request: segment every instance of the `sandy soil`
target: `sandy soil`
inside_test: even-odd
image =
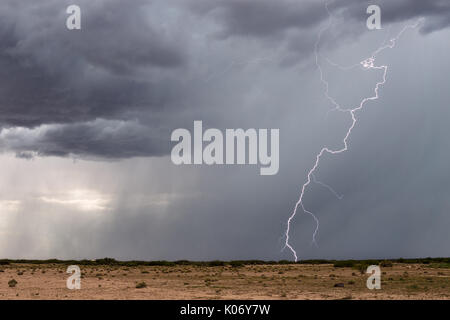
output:
[[[382,288],[378,290],[368,290],[366,286],[367,275],[351,268],[335,268],[331,265],[270,265],[235,267],[228,266],[214,267],[181,266],[163,267],[159,266],[147,267],[82,266],[81,290],[68,290],[65,283],[69,276],[66,272],[67,266],[50,264],[42,265],[13,264],[0,266],[0,299],[450,299],[450,268],[434,268],[427,265],[410,265],[396,264],[392,267],[382,268]],[[8,282],[13,279],[17,281],[16,287],[9,287]],[[146,288],[136,288],[137,283],[145,282]],[[345,287],[335,287],[339,283]]]

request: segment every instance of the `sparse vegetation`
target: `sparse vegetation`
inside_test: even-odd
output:
[[[3,288],[4,298],[16,299],[16,294],[20,293],[20,299],[29,299],[39,293],[40,299],[90,299],[115,298],[114,294],[121,298],[139,299],[148,297],[158,299],[198,298],[207,299],[250,299],[254,298],[295,299],[343,299],[351,295],[352,299],[374,298],[374,295],[368,293],[365,283],[368,275],[361,275],[356,269],[378,263],[381,267],[387,260],[350,260],[342,262],[320,260],[320,264],[293,263],[288,261],[279,264],[275,262],[251,260],[248,264],[242,260],[230,262],[198,262],[180,261],[167,264],[149,266],[150,262],[140,265],[130,265],[126,262],[102,259],[107,265],[97,265],[95,260],[92,265],[80,265],[84,275],[83,286],[90,290],[80,290],[61,295],[60,288],[64,288],[67,275],[58,273],[66,268],[60,263],[43,264],[11,263],[3,268],[6,273],[0,273],[0,278],[5,284],[20,272],[27,274],[35,269],[36,275],[23,278],[14,290]],[[445,262],[432,262],[424,264],[413,264],[401,263],[390,260],[393,266],[381,270],[387,274],[382,277],[383,290],[376,292],[376,298],[385,299],[447,299],[450,285],[450,268],[433,269],[435,264],[445,264]],[[164,290],[145,290],[151,282],[153,288],[160,288]],[[40,274],[45,269],[46,275]]]
[[[208,261],[190,261],[186,260],[170,261],[140,261],[136,260],[128,261],[119,261],[112,258],[103,258],[94,260],[60,260],[56,259],[42,260],[16,260],[4,259],[0,260],[0,265],[18,264],[45,265],[53,264],[58,265],[102,266],[121,266],[125,267],[148,266],[163,266],[167,267],[180,266],[188,266],[211,267],[224,266],[228,265],[235,266],[279,265],[290,265],[301,264],[316,265],[331,264],[336,268],[353,267],[357,265],[378,265],[387,267],[394,263],[407,264],[421,264],[430,265],[430,267],[435,267],[450,268],[450,258],[426,258],[406,259],[402,258],[387,260],[383,259],[359,260],[326,260],[322,259],[310,260],[303,260],[296,262],[286,260],[274,261],[250,260],[218,261],[220,260]],[[128,271],[126,268],[122,270]]]

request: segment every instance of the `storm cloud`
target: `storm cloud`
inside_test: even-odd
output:
[[[243,38],[235,44],[242,48],[246,38],[256,38],[255,50],[265,50],[274,44],[277,48],[275,59],[281,67],[304,63],[310,57],[318,29],[329,16],[320,1],[283,0],[205,1],[174,2],[169,5],[159,1],[139,0],[128,6],[122,1],[81,1],[83,30],[71,32],[65,29],[66,9],[70,2],[46,0],[35,6],[32,1],[7,1],[1,2],[0,19],[0,111],[2,115],[0,122],[4,128],[17,127],[33,129],[43,125],[59,124],[58,131],[70,132],[73,138],[75,130],[79,130],[99,124],[97,131],[101,131],[101,120],[110,121],[109,126],[126,121],[137,126],[147,127],[153,141],[166,140],[170,130],[177,126],[180,113],[191,113],[189,109],[196,109],[198,114],[210,113],[211,106],[205,103],[217,103],[203,90],[204,70],[195,68],[200,65],[220,66],[226,56],[232,61],[237,61],[232,52],[222,51],[222,57],[215,56],[214,45],[219,50],[231,42],[230,37]],[[95,155],[99,157],[114,158],[113,150],[117,150],[117,157],[145,155],[149,156],[167,154],[170,149],[157,147],[160,143],[143,144],[137,135],[134,144],[127,135],[123,139],[131,142],[122,153],[112,140],[90,139],[70,139],[69,150],[65,134],[61,134],[58,142],[56,136],[48,140],[49,146],[45,146],[46,139],[40,137],[39,147],[31,148],[31,144],[3,142],[3,146],[17,152],[38,150],[41,155]],[[431,32],[448,26],[450,5],[444,1],[429,2],[405,0],[401,1],[378,1],[383,8],[383,23],[391,23],[424,16],[429,18],[422,28],[423,32]],[[347,26],[341,30],[357,29],[361,31],[341,32],[338,39],[360,36],[364,29],[365,17],[366,2],[358,1],[336,1],[328,4],[335,17],[347,21]],[[203,28],[204,37],[193,37],[198,28]],[[338,46],[335,40],[329,40],[328,45]],[[12,135],[3,133],[3,140]],[[181,25],[191,25],[191,31]],[[203,51],[206,44],[209,52]]]

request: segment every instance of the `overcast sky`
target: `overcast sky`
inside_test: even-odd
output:
[[[321,221],[316,246],[311,242],[316,223],[310,216],[300,211],[291,224],[290,241],[300,258],[372,258],[450,256],[450,142],[449,78],[450,74],[450,3],[446,0],[385,0],[377,1],[343,0],[330,1],[331,21],[322,0],[121,0],[39,0],[1,0],[0,7],[0,151],[0,258],[55,258],[68,259],[110,257],[121,259],[169,260],[258,259],[293,259],[291,252],[283,249],[286,224],[317,154],[323,146],[339,149],[351,121],[348,114],[329,111],[334,107],[324,96],[325,89],[315,63],[314,48],[319,32],[327,26],[318,47],[330,94],[343,106],[353,107],[372,94],[376,83],[382,79],[382,72],[358,68],[347,70],[328,64],[327,58],[345,67],[360,62],[406,26],[425,18],[419,28],[407,30],[392,49],[384,50],[375,63],[388,66],[387,81],[379,90],[380,100],[368,102],[360,112],[345,154],[324,156],[315,176],[344,197],[339,199],[321,184],[312,184],[305,194],[304,205]],[[202,120],[205,128],[280,128],[280,170],[276,176],[260,176],[257,166],[175,166],[170,160],[171,132],[177,128],[193,129],[193,120]],[[66,8],[73,3],[81,6],[81,31],[68,31]],[[382,30],[367,30],[368,4],[380,5]]]

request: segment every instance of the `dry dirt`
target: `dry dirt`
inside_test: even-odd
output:
[[[335,268],[331,265],[266,265],[235,267],[227,266],[209,267],[187,266],[172,266],[168,267],[158,266],[147,267],[97,266],[80,266],[82,274],[80,290],[69,290],[66,286],[67,275],[65,265],[51,265],[12,264],[0,266],[0,299],[184,299],[446,299],[450,299],[450,268],[434,268],[428,265],[415,265],[395,264],[391,267],[382,268],[382,288],[378,290],[368,290],[366,286],[367,275],[351,268]],[[8,282],[13,279],[17,281],[16,287],[9,287]],[[145,282],[146,288],[136,288],[137,283]],[[335,287],[339,283],[345,287]]]

